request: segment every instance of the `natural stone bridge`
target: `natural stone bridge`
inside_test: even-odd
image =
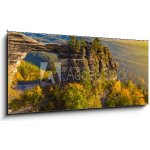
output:
[[[64,50],[66,49],[66,45],[54,44],[47,44],[41,43],[29,37],[25,36],[25,35],[18,32],[10,32],[12,31],[8,32],[8,82],[10,85],[12,81],[14,76],[17,71],[17,67],[20,65],[20,61],[26,57],[27,53],[29,53],[31,51],[47,51],[51,52],[60,50]]]

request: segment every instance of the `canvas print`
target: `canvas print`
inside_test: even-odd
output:
[[[32,113],[37,112],[63,111],[66,110],[76,110],[95,109],[119,107],[134,106],[143,106],[148,104],[148,41],[142,40],[115,39],[99,37],[77,36],[38,33],[20,32],[8,31],[8,114]]]

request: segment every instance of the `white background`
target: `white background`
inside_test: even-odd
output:
[[[129,108],[85,111],[53,113],[26,115],[10,116],[6,116],[4,112],[7,100],[5,96],[6,90],[6,77],[5,70],[7,66],[5,57],[6,51],[6,41],[5,43],[6,30],[48,33],[81,35],[85,35],[116,38],[135,39],[150,40],[150,7],[149,0],[92,0],[88,1],[88,0],[41,0],[42,1],[34,0],[23,0],[25,1],[17,0],[1,0],[0,3],[0,150],[26,150],[30,149],[35,150],[62,150],[60,149],[69,150],[76,150],[80,149],[85,150],[101,150],[111,149],[118,150],[150,150],[150,106],[135,108]]]

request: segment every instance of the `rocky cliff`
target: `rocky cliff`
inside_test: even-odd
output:
[[[8,81],[10,85],[14,75],[17,71],[17,67],[20,63],[20,60],[26,57],[27,53],[31,51],[45,51],[50,53],[54,53],[58,55],[59,61],[61,64],[62,81],[67,82],[76,81],[80,80],[78,74],[83,72],[84,71],[89,71],[92,76],[98,75],[99,77],[102,73],[106,73],[105,74],[108,79],[116,80],[117,79],[117,75],[118,65],[117,63],[113,61],[111,54],[108,48],[104,46],[103,46],[101,51],[97,52],[95,52],[92,48],[92,43],[87,41],[86,42],[86,47],[80,52],[76,52],[71,49],[67,44],[50,44],[52,43],[47,44],[41,43],[18,32],[8,32]]]
[[[63,72],[66,77],[64,78],[68,81],[72,81],[73,80],[77,81],[81,79],[78,75],[84,71],[86,72],[86,71],[90,72],[91,78],[96,78],[101,76],[103,72],[105,74],[107,79],[114,80],[118,79],[117,78],[118,64],[112,60],[112,57],[110,52],[108,48],[107,47],[103,47],[101,52],[99,53],[97,53],[93,50],[91,50],[92,44],[92,43],[87,41],[87,45],[83,51],[79,53],[70,52],[68,47],[68,53],[62,54],[62,56],[60,58],[62,65],[62,74]]]

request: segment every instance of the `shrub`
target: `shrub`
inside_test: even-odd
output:
[[[87,104],[85,89],[84,91],[83,85],[82,85],[78,83],[69,83],[65,88],[63,99],[65,100],[65,105],[67,109],[81,109],[88,108],[88,102]]]

